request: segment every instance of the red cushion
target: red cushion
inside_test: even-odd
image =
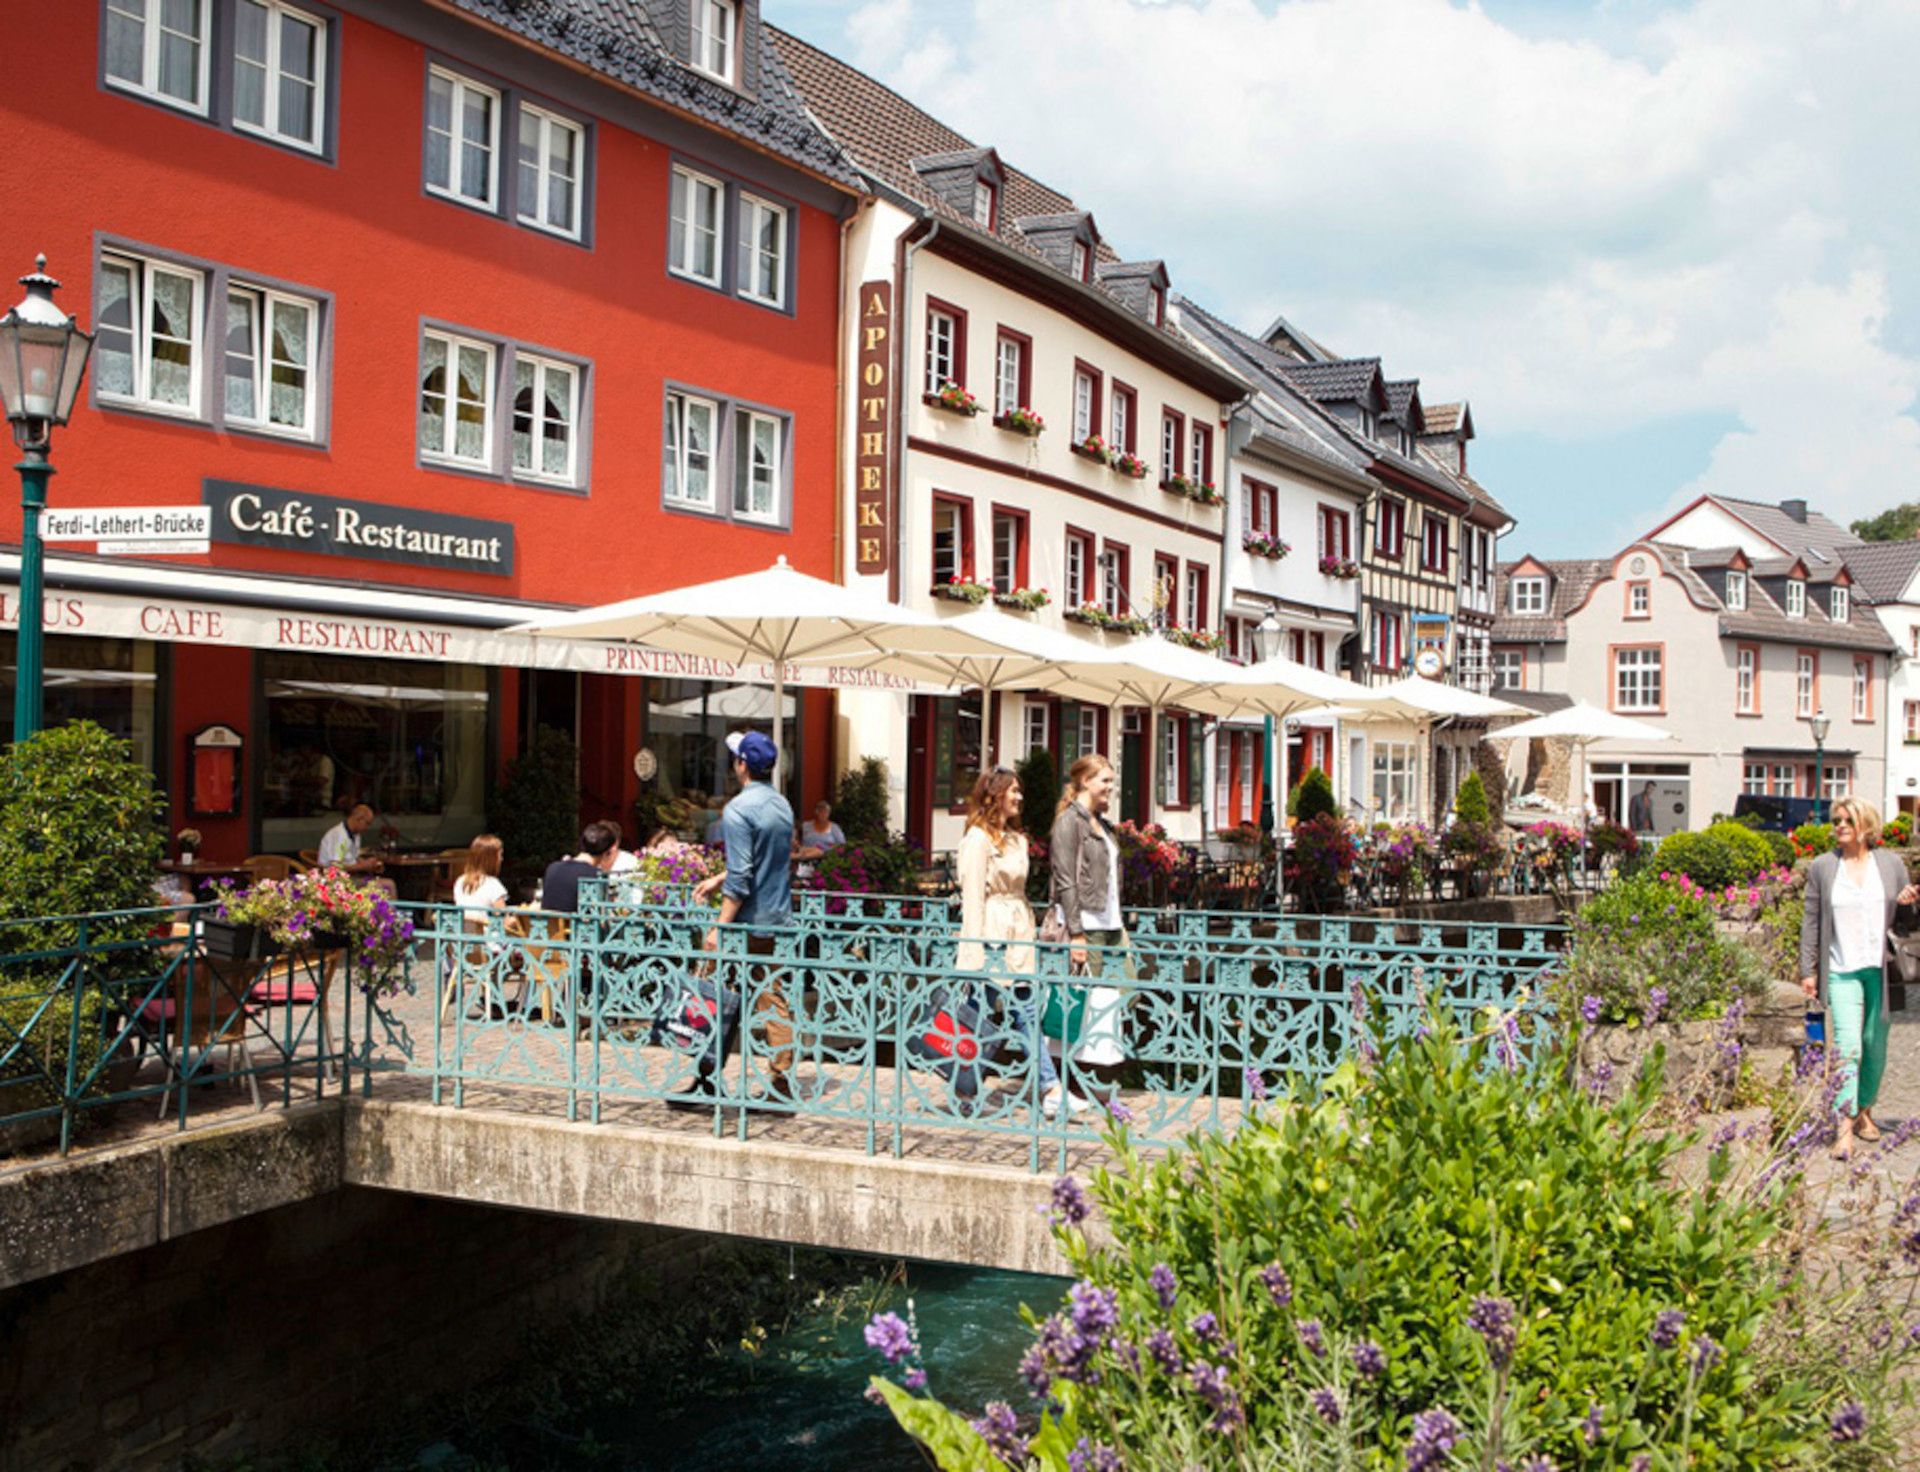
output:
[[[261,981],[252,988],[248,997],[250,1003],[267,1006],[296,1005],[311,1005],[319,999],[319,987],[310,981],[295,981],[290,985],[285,981]]]

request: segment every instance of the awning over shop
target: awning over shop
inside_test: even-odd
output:
[[[46,571],[45,628],[50,633],[521,668],[772,685],[773,666],[664,652],[621,642],[540,639],[502,631],[551,610],[551,606],[201,570],[170,564],[137,567],[106,560],[49,558]],[[871,671],[813,664],[788,666],[786,683],[799,686],[913,691],[914,681]],[[0,553],[0,628],[17,627],[18,555]]]

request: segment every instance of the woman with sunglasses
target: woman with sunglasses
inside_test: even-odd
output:
[[[1880,1138],[1871,1114],[1884,1069],[1888,1029],[1886,965],[1898,909],[1914,906],[1920,895],[1899,857],[1879,847],[1881,817],[1872,805],[1851,795],[1832,805],[1834,850],[1814,860],[1808,875],[1800,943],[1801,986],[1809,1001],[1824,1003],[1830,1048],[1843,1073],[1835,1105],[1840,1117],[1834,1159],[1850,1159],[1854,1138],[1869,1142]]]

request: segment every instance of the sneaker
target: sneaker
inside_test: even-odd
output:
[[[1063,1100],[1068,1118],[1076,1116],[1089,1107],[1086,1102],[1073,1095],[1064,1092],[1061,1086],[1056,1085],[1044,1095],[1041,1103],[1044,1116],[1050,1119],[1058,1118],[1062,1111]]]

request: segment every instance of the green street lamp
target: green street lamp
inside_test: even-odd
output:
[[[1814,821],[1825,821],[1826,804],[1824,797],[1824,746],[1830,730],[1830,719],[1821,707],[1808,721],[1816,749],[1816,772],[1814,796]]]
[[[48,458],[52,429],[67,424],[85,372],[94,338],[54,304],[52,293],[61,284],[45,273],[46,257],[37,255],[35,271],[19,279],[28,294],[0,319],[0,400],[23,457],[16,467],[22,480],[22,527],[13,739],[24,740],[40,730],[43,704],[43,552],[39,521],[53,469]]]
[[[1275,720],[1268,714],[1263,721],[1262,766],[1266,782],[1268,800],[1260,815],[1260,827],[1273,837],[1276,868],[1275,895],[1277,907],[1285,910],[1284,869],[1286,831],[1282,816],[1284,811],[1280,790],[1285,778],[1284,751],[1280,752],[1276,773]],[[1250,633],[1256,662],[1262,662],[1278,656],[1282,651],[1285,628],[1275,609],[1270,608]]]

